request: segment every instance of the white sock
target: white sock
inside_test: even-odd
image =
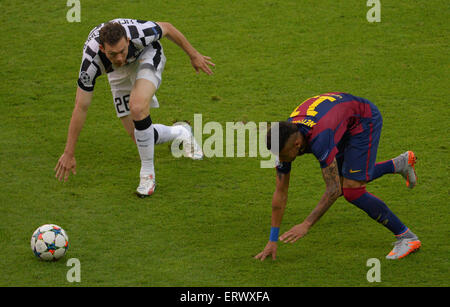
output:
[[[144,176],[153,175],[153,178],[155,178],[154,163],[154,125],[151,126],[144,130],[139,130],[135,129],[135,135],[136,143],[139,153],[141,161],[141,165],[140,176]]]
[[[157,130],[158,134],[158,139],[156,143],[157,144],[161,144],[173,141],[174,140],[179,137],[188,138],[189,134],[185,128],[184,128],[180,125],[171,126],[167,126],[160,124],[153,124],[153,127]]]

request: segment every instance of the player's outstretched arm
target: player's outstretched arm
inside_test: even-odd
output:
[[[272,204],[271,233],[270,238],[263,251],[258,254],[253,258],[263,261],[266,257],[271,256],[274,261],[276,258],[278,235],[278,231],[281,224],[287,202],[290,173],[285,174],[277,172],[276,184],[276,188],[272,200]]]
[[[56,178],[60,181],[69,179],[68,178],[71,171],[75,176],[76,172],[75,148],[77,140],[86,119],[87,111],[92,99],[92,92],[85,91],[78,87],[77,89],[75,105],[70,122],[66,144],[64,152],[59,159],[57,164],[54,169]]]
[[[286,243],[293,243],[307,234],[309,230],[321,217],[331,206],[338,198],[341,194],[341,184],[336,160],[334,160],[329,166],[322,169],[323,178],[326,184],[326,190],[318,204],[308,216],[301,224],[296,225],[286,232],[281,236],[280,235],[280,240]]]
[[[187,53],[191,60],[191,64],[197,72],[197,73],[201,70],[209,75],[214,74],[209,66],[215,66],[210,57],[200,54],[189,42],[182,33],[171,24],[167,22],[156,22],[161,28],[162,32],[162,36],[167,38],[175,43]]]

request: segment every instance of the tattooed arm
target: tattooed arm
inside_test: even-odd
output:
[[[326,184],[326,190],[318,204],[303,222],[293,227],[288,231],[281,236],[279,239],[286,243],[293,243],[302,237],[306,235],[308,231],[321,217],[331,206],[337,199],[341,194],[341,184],[336,160],[334,159],[332,163],[327,167],[322,169],[323,178]]]
[[[322,169],[323,178],[325,182],[326,186],[326,190],[318,204],[310,214],[305,220],[311,226],[315,224],[321,217],[331,206],[337,199],[341,194],[341,189],[340,180],[336,159],[327,167]]]

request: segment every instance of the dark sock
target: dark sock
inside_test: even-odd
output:
[[[367,192],[365,187],[358,188],[344,188],[343,191],[345,199],[359,208],[366,212],[370,217],[383,225],[391,231],[395,235],[400,235],[406,232],[408,228],[402,223],[399,219],[387,206],[384,202],[375,196]]]
[[[385,174],[391,173],[395,173],[395,168],[394,164],[392,160],[387,160],[387,161],[376,163],[372,175],[371,181],[376,179],[384,175]]]

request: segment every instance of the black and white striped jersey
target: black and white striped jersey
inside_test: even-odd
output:
[[[119,18],[111,21],[122,24],[130,41],[127,58],[127,63],[135,62],[146,46],[154,53],[153,58],[153,63],[154,69],[157,69],[160,62],[162,49],[159,40],[162,36],[162,31],[158,24],[151,21],[147,21],[131,19],[125,19]],[[85,91],[93,91],[95,84],[96,78],[102,74],[109,73],[114,70],[112,63],[108,60],[106,56],[99,48],[99,32],[105,23],[103,23],[94,28],[90,33],[84,45],[83,52],[82,61],[79,74],[78,82],[78,86]]]

